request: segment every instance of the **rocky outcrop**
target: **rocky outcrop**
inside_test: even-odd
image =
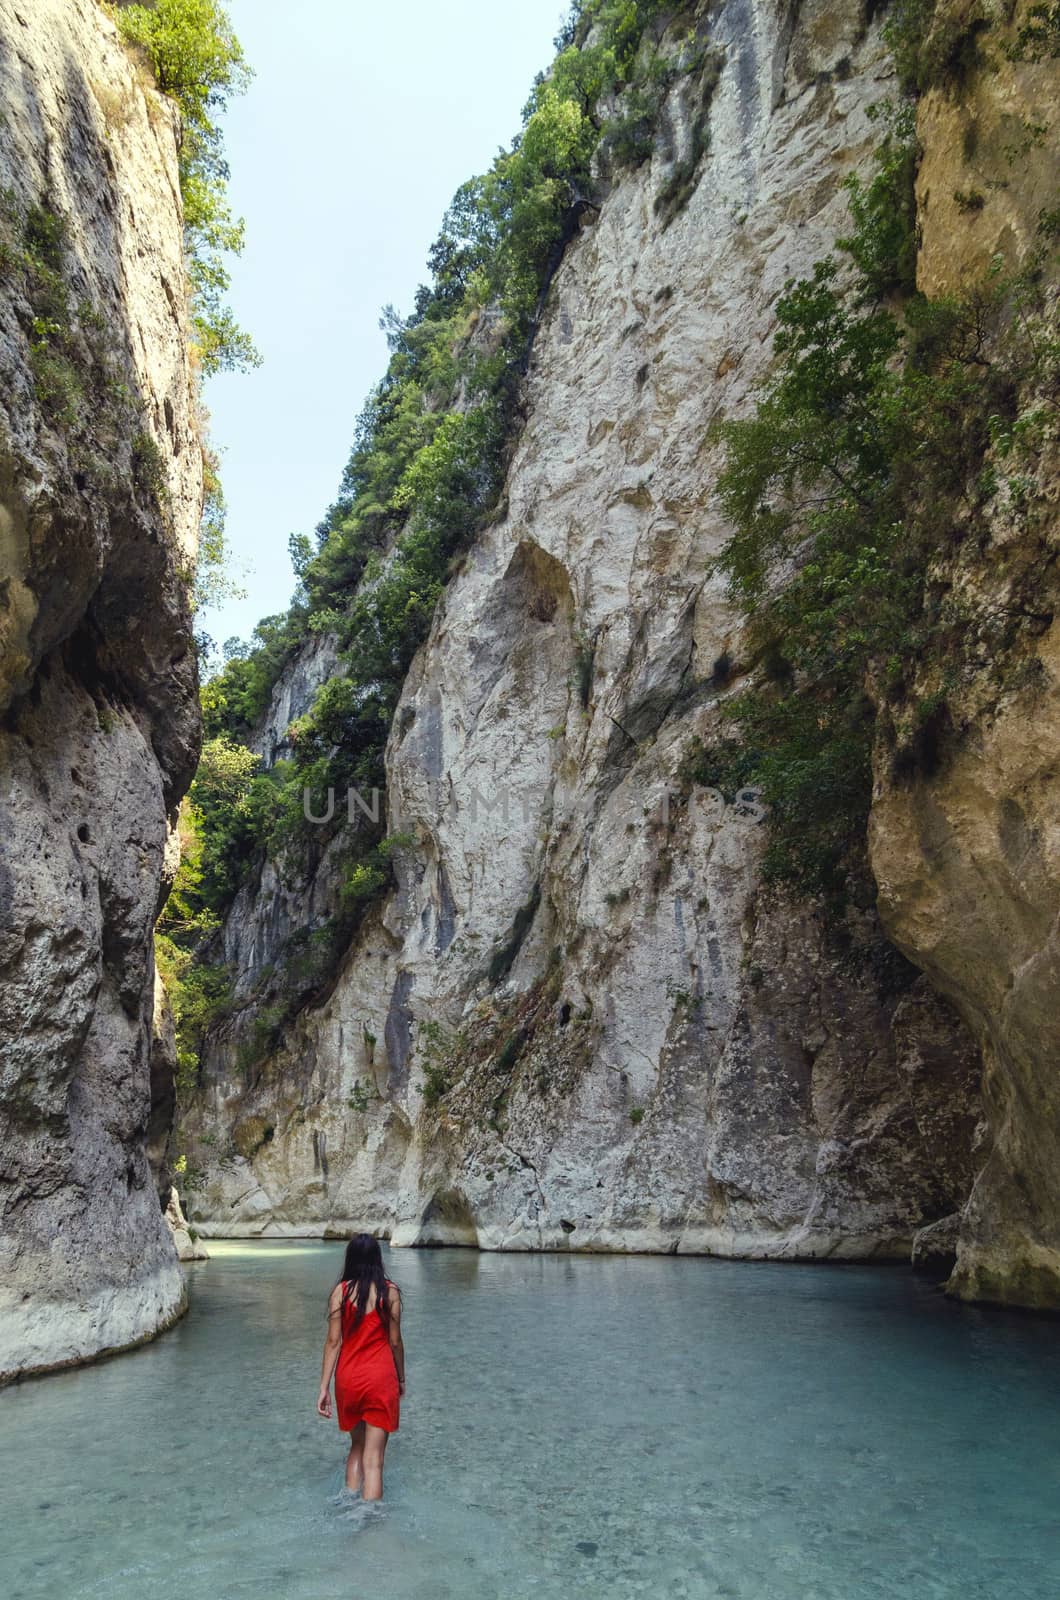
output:
[[[266,713],[248,741],[249,746],[260,758],[264,769],[272,768],[279,761],[289,757],[292,749],[289,734],[290,725],[308,711],[319,688],[336,671],[338,660],[337,640],[331,634],[314,634],[283,669],[272,692]]]
[[[719,706],[740,676],[741,629],[707,563],[728,536],[711,494],[720,459],[709,424],[747,409],[770,357],[774,303],[785,282],[826,253],[847,221],[842,180],[875,143],[867,108],[891,89],[891,63],[858,4],[787,7],[731,0],[714,17],[713,40],[725,59],[709,105],[709,147],[684,210],[658,203],[693,146],[696,96],[680,83],[671,94],[654,158],[634,174],[616,174],[599,214],[587,213],[555,279],[526,382],[526,421],[509,473],[504,513],[476,542],[447,591],[405,688],[387,751],[389,828],[416,841],[397,855],[398,892],[358,935],[328,996],[302,1014],[266,1058],[247,1050],[253,1007],[221,1023],[209,1043],[202,1092],[181,1123],[190,1168],[189,1213],[203,1234],[340,1232],[368,1224],[401,1243],[459,1242],[483,1247],[684,1250],[760,1256],[908,1256],[914,1235],[962,1207],[973,1177],[979,1061],[957,1017],[886,944],[869,910],[829,934],[818,909],[789,902],[761,884],[762,811],[752,793],[721,794],[680,777],[691,740],[717,736]],[[276,913],[278,890],[270,867],[234,906],[223,937],[241,977],[262,961],[261,929]],[[318,914],[308,900],[281,904],[283,925]]]
[[[165,1213],[165,1221],[171,1233],[178,1258],[182,1262],[209,1260],[209,1252],[189,1226],[182,1207],[178,1191],[174,1186],[170,1191]]]
[[[246,1000],[293,958],[298,942],[324,926],[335,909],[341,878],[339,863],[343,845],[339,842],[323,850],[296,876],[278,869],[274,862],[265,862],[256,881],[242,885],[221,931],[219,952],[228,970],[234,975],[233,991],[237,1000]],[[315,634],[284,668],[273,689],[268,708],[248,742],[265,772],[291,756],[292,748],[289,727],[308,712],[319,689],[336,670],[338,655],[335,637]]]
[[[871,831],[872,858],[886,931],[960,1011],[983,1051],[985,1117],[974,1190],[961,1225],[952,1288],[964,1297],[1050,1307],[1060,1306],[1060,842],[1056,801],[1060,782],[1060,627],[1052,620],[1060,597],[1056,576],[1060,474],[1054,390],[1022,396],[1024,413],[1041,406],[1049,424],[1042,430],[1018,500],[996,496],[984,532],[940,573],[971,616],[966,656],[949,689],[947,728],[938,756],[914,777],[896,777],[885,744],[879,751]],[[1005,53],[1029,15],[1020,5],[1010,23],[981,35],[984,64],[959,95],[935,89],[920,102],[920,131],[926,152],[918,183],[923,232],[918,276],[933,294],[973,286],[994,258],[1017,268],[1041,239],[1040,212],[1053,204],[1060,128],[1038,115],[1060,93],[1060,64],[1054,57],[1014,63]],[[935,26],[956,25],[958,7],[942,6]],[[1055,338],[1056,288],[1046,300]]]
[[[5,110],[0,160],[0,1037],[0,1378],[72,1362],[149,1337],[181,1313],[185,1287],[148,1163],[146,1142],[152,1106],[153,931],[167,856],[167,830],[195,763],[199,726],[187,590],[202,498],[202,466],[188,358],[175,113],[126,55],[111,21],[92,0],[0,0],[0,92]],[[155,1107],[166,1100],[164,1039],[156,1048]]]

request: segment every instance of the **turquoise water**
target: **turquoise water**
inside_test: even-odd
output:
[[[8,1600],[223,1600],[246,1595],[261,1600],[551,1600],[660,1594],[697,1600],[1053,1599],[1060,1590],[1060,1330],[1055,1323],[956,1307],[901,1270],[733,1264],[699,1259],[484,1255],[461,1251],[391,1253],[387,1268],[404,1290],[409,1386],[400,1430],[388,1450],[385,1506],[374,1511],[341,1495],[342,1446],[336,1426],[314,1417],[326,1294],[342,1260],[338,1245],[216,1243],[213,1261],[193,1268],[190,1316],[159,1342],[119,1359],[0,1392],[0,1593]]]

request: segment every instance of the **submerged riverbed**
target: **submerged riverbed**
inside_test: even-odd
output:
[[[341,1245],[213,1242],[213,1260],[192,1270],[190,1315],[159,1342],[113,1361],[0,1391],[0,1592],[9,1600],[235,1600],[337,1600],[369,1593],[379,1600],[616,1600],[653,1592],[696,1600],[1052,1599],[1060,1586],[1060,1331],[1056,1323],[957,1307],[901,1270],[728,1263],[701,1259],[483,1255],[465,1251],[393,1252],[387,1268],[403,1288],[409,1383],[400,1432],[389,1444],[385,1507],[376,1511],[342,1497],[339,1430],[313,1415],[327,1292],[341,1264]]]

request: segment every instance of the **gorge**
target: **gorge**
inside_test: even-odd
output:
[[[1060,1100],[1054,1082],[1058,993],[1060,670],[1054,614],[1056,532],[1056,14],[1020,0],[726,0],[710,6],[598,0],[577,7],[512,149],[455,197],[412,316],[390,319],[391,369],[366,407],[339,495],[314,540],[295,541],[296,599],[202,684],[202,764],[189,577],[204,486],[188,340],[178,114],[93,0],[0,0],[4,105],[2,648],[4,705],[0,907],[3,1377],[135,1343],[180,1315],[184,1281],[159,1207],[174,1176],[194,1230],[209,1238],[339,1237],[367,1226],[397,1245],[929,1262],[961,1298],[1054,1310],[1060,1302]]]

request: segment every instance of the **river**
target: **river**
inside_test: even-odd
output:
[[[341,1265],[341,1244],[213,1242],[213,1260],[191,1268],[191,1312],[158,1342],[116,1359],[0,1392],[0,1593],[8,1600],[346,1600],[560,1600],[665,1594],[669,1600],[974,1600],[1052,1600],[1060,1590],[1060,1341],[1056,1322],[956,1306],[902,1269],[733,1263],[689,1258],[498,1255],[455,1250],[388,1253],[388,1271],[402,1286],[409,1382],[400,1431],[388,1448],[385,1506],[372,1509],[341,1494],[341,1435],[314,1414],[327,1292]]]

